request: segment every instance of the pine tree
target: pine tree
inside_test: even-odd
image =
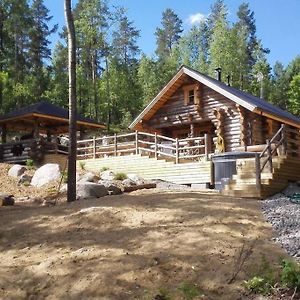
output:
[[[47,88],[48,83],[47,76],[48,76],[47,71],[44,67],[45,62],[50,60],[51,56],[50,43],[49,36],[57,31],[57,24],[51,28],[49,28],[48,24],[52,17],[53,16],[49,16],[49,10],[45,6],[42,0],[33,0],[32,5],[30,10],[32,18],[32,26],[29,31],[29,36],[30,40],[29,45],[29,57],[31,72],[32,86],[31,86],[34,99],[31,101],[38,101],[41,99]]]
[[[117,29],[112,34],[113,39],[112,42],[112,56],[121,64],[130,66],[136,63],[137,61],[136,57],[140,50],[137,44],[137,40],[140,36],[139,31],[133,26],[133,22],[128,20],[128,18],[123,12],[118,21]]]
[[[164,59],[169,56],[174,45],[177,43],[181,36],[182,30],[183,32],[182,25],[182,21],[174,11],[168,8],[163,12],[162,16],[162,20],[161,22],[162,28],[157,28],[155,33],[157,46],[156,53],[159,59]]]
[[[288,105],[287,105],[290,112],[296,115],[300,116],[300,72],[299,74],[294,76],[289,85],[288,94]]]

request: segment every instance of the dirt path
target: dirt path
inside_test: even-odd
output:
[[[260,209],[260,202],[255,200],[236,199],[193,193],[173,193],[154,190],[143,192],[137,192],[127,195],[105,197],[97,200],[84,201],[52,207],[0,207],[0,259],[1,263],[0,282],[0,299],[150,299],[159,294],[167,294],[173,299],[185,299],[179,288],[184,283],[192,283],[201,294],[197,299],[248,299],[241,284],[249,275],[264,253],[276,263],[280,257],[285,255],[280,248],[271,241],[272,233],[270,225],[265,222]],[[235,259],[244,243],[245,250],[254,245],[253,252],[234,283],[228,284],[234,270]]]

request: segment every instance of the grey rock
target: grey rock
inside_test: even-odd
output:
[[[96,182],[100,179],[99,176],[98,176],[91,172],[89,172],[84,174],[80,176],[79,175],[77,182]]]
[[[77,186],[77,198],[80,199],[98,198],[103,197],[109,194],[107,188],[103,185],[95,183],[90,182],[87,182],[83,183],[78,183]]]
[[[124,186],[119,181],[111,180],[99,180],[99,182],[97,183],[104,185],[107,189],[109,193],[109,194],[113,195],[117,195],[122,193],[124,190]]]
[[[35,186],[36,187],[40,187],[53,181],[59,180],[61,176],[60,170],[60,166],[57,164],[45,164],[45,165],[37,169],[31,181],[31,185]]]
[[[132,180],[128,178],[124,180],[123,179],[122,183],[124,186],[125,187],[129,187],[136,186],[136,183]]]
[[[0,194],[0,206],[11,206],[15,204],[14,196],[9,194]]]
[[[289,254],[293,256],[300,262],[299,251],[300,253],[300,204],[292,203],[289,199],[287,195],[291,195],[299,191],[297,190],[296,184],[290,184],[288,188],[281,194],[277,194],[263,201],[262,209],[266,219],[273,227],[277,233],[277,234],[274,240],[282,246]]]
[[[8,172],[8,174],[9,176],[17,178],[23,174],[27,170],[26,167],[25,167],[21,165],[15,164],[17,165],[13,165]]]
[[[114,180],[115,174],[114,172],[110,170],[107,170],[100,173],[100,178],[103,180]]]
[[[145,183],[145,180],[140,176],[136,174],[127,174],[128,179],[132,180],[132,181],[136,183],[134,184],[141,185]]]
[[[32,176],[31,176],[27,174],[22,174],[19,179],[18,182],[18,184],[30,183],[32,179]]]

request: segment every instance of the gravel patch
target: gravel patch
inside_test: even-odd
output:
[[[281,193],[273,196],[269,198],[264,201],[262,206],[263,212],[268,222],[272,224],[273,227],[277,233],[277,237],[273,239],[282,246],[288,253],[299,261],[300,261],[300,204],[296,204],[291,202],[288,197],[296,193],[300,193],[300,187],[296,184],[290,184],[288,188]]]
[[[188,191],[192,190],[190,186],[186,185],[179,184],[173,183],[158,179],[154,179],[156,180],[151,180],[151,182],[156,183],[156,188],[164,190],[184,190]]]

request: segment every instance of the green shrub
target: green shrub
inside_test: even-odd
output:
[[[184,299],[188,300],[192,300],[196,297],[200,295],[200,293],[196,286],[190,283],[185,282],[181,284],[178,289],[183,294],[184,298]]]
[[[68,173],[66,171],[62,171],[64,172],[61,172],[62,178],[63,183],[67,183],[68,181]]]
[[[34,166],[34,161],[31,159],[27,159],[26,162],[26,166],[30,169],[32,169]]]
[[[114,180],[122,180],[120,181],[124,180],[128,178],[126,174],[124,173],[116,173],[114,177]]]
[[[283,285],[289,288],[295,288],[299,289],[300,287],[300,265],[296,263],[291,261],[283,260],[282,265],[282,269],[280,277],[281,277],[281,281]]]
[[[79,161],[79,165],[81,170],[85,170],[85,164],[87,164],[83,161]]]
[[[246,287],[253,292],[259,294],[266,295],[270,293],[271,289],[272,286],[270,284],[265,278],[257,276],[255,276],[247,281],[246,282]]]
[[[110,169],[109,167],[105,167],[105,166],[101,168],[100,171],[101,172],[102,172],[106,171]]]
[[[245,282],[247,288],[253,292],[259,294],[265,295],[270,293],[273,285],[274,285],[276,281],[276,277],[275,272],[274,270],[265,256],[262,256],[259,264],[255,266],[256,270],[252,275],[252,276],[249,280]]]

